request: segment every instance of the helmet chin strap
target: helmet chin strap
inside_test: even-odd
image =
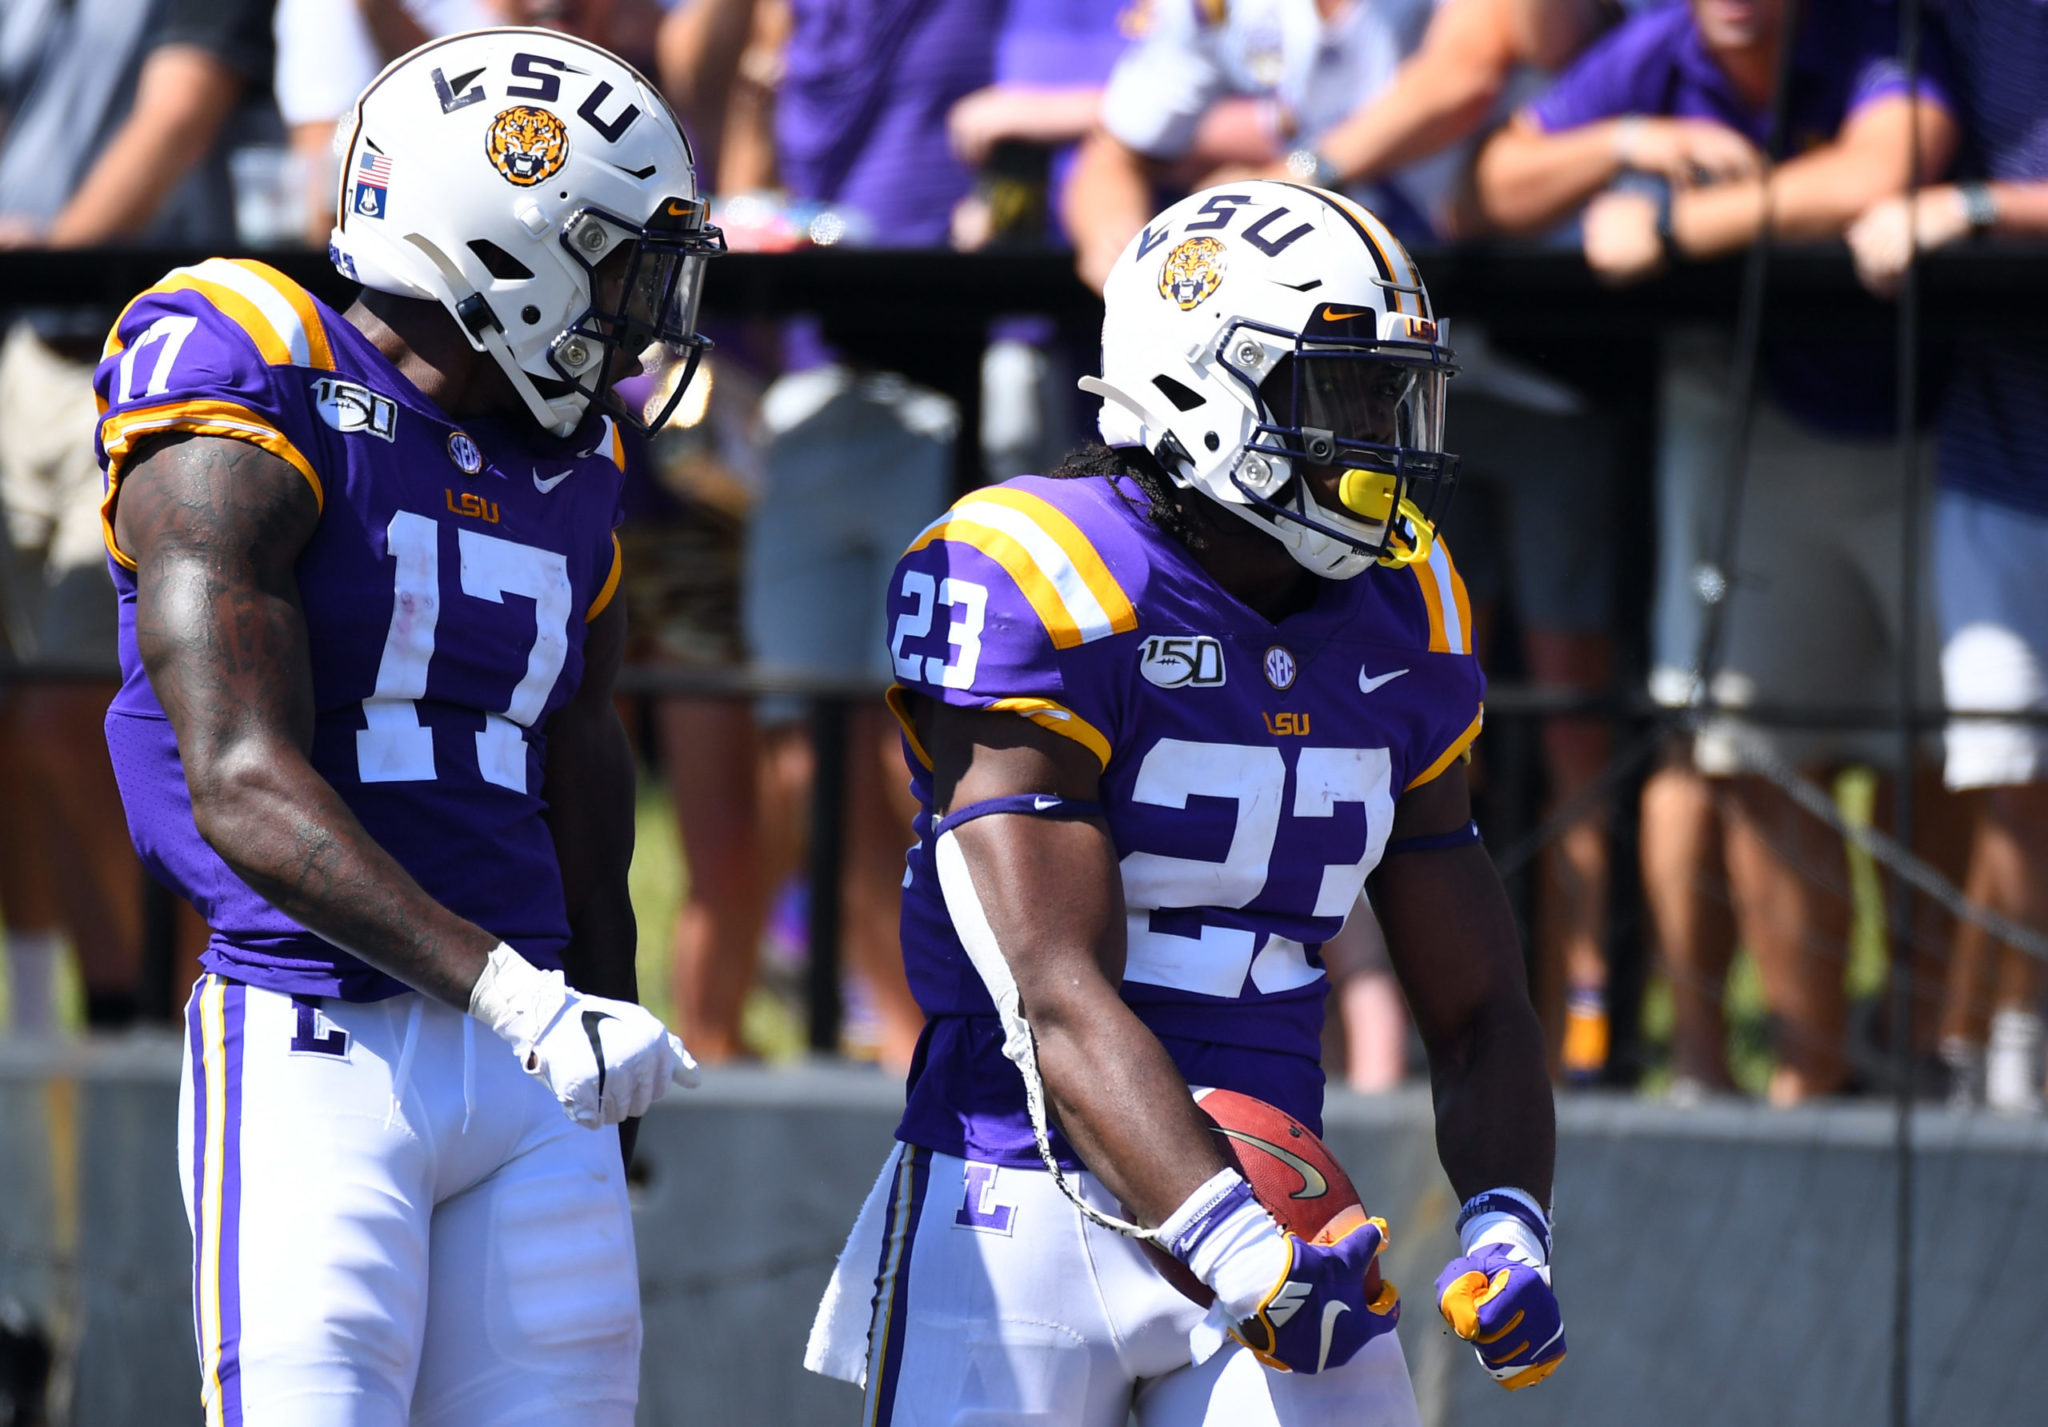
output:
[[[406,235],[406,240],[422,251],[439,271],[459,321],[471,339],[494,358],[537,422],[557,437],[570,435],[581,421],[589,402],[579,392],[553,402],[542,394],[530,376],[518,363],[504,337],[502,326],[480,293],[473,290],[462,296],[466,284],[457,268],[432,241],[417,233]]]

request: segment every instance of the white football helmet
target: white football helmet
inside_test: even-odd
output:
[[[546,29],[504,28],[467,32],[429,43],[394,61],[370,84],[336,132],[341,182],[329,255],[342,274],[379,291],[442,303],[476,347],[495,358],[542,426],[564,435],[611,392],[617,351],[639,356],[646,367],[685,362],[680,372],[663,374],[664,409],[618,412],[643,427],[659,427],[680,399],[708,342],[693,330],[704,259],[724,250],[719,231],[706,225],[689,144],[668,104],[640,74],[601,48]],[[598,281],[599,264],[629,245],[630,251]]]
[[[1350,579],[1377,561],[1400,564],[1425,556],[1455,480],[1456,458],[1443,452],[1444,386],[1455,368],[1418,272],[1404,247],[1369,211],[1339,194],[1292,183],[1262,180],[1213,187],[1173,204],[1132,239],[1106,280],[1101,378],[1083,377],[1081,388],[1105,399],[1098,426],[1110,446],[1143,446],[1180,485],[1194,488],[1277,538],[1298,562],[1321,577]],[[1315,501],[1297,465],[1341,468],[1339,511]]]

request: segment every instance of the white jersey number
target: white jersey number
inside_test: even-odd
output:
[[[1260,991],[1275,992],[1306,984],[1323,974],[1309,965],[1303,945],[1274,935],[1258,950],[1256,933],[1242,928],[1203,925],[1194,937],[1153,931],[1149,916],[1154,909],[1248,906],[1265,889],[1283,812],[1287,768],[1279,748],[1163,739],[1146,754],[1131,794],[1136,802],[1184,810],[1193,795],[1229,799],[1236,805],[1230,842],[1220,862],[1138,851],[1123,858],[1122,870],[1128,915],[1125,979],[1233,999],[1241,993],[1248,973]],[[1394,808],[1389,750],[1308,748],[1297,754],[1294,818],[1329,818],[1340,803],[1364,805],[1368,844],[1358,861],[1324,866],[1312,914],[1321,917],[1346,915],[1384,847]]]
[[[915,606],[898,615],[892,634],[890,649],[895,673],[906,682],[923,682],[954,689],[971,689],[981,654],[988,590],[981,583],[954,577],[939,579],[915,569],[904,571],[899,593],[915,602]],[[948,656],[923,657],[905,651],[906,642],[923,639],[931,633],[935,607],[957,610],[961,617],[947,623]]]
[[[371,697],[363,702],[366,727],[357,733],[358,775],[362,782],[430,781],[436,777],[432,729],[420,725],[416,701],[425,697],[440,608],[438,523],[431,518],[402,510],[394,515],[388,528],[388,549],[396,564],[393,612]],[[479,770],[485,781],[521,793],[528,791],[525,731],[537,720],[566,660],[573,595],[565,556],[459,527],[460,588],[465,595],[501,604],[508,593],[534,600],[536,633],[524,673],[503,712],[487,712],[485,728],[475,736]]]

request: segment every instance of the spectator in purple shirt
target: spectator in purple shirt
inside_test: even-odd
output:
[[[1608,35],[1485,147],[1476,166],[1477,197],[1492,222],[1511,231],[1545,229],[1582,206],[1586,260],[1610,282],[1640,280],[1672,258],[1705,259],[1748,246],[1768,224],[1780,240],[1837,238],[1861,212],[1907,185],[1911,136],[1918,134],[1920,173],[1941,173],[1958,145],[1944,52],[1930,41],[1916,90],[1897,66],[1898,10],[1881,0],[1809,0],[1797,35],[1788,34],[1784,0],[1693,0],[1639,14]],[[1764,352],[1765,392],[1755,413],[1736,568],[1713,569],[1728,406],[1725,359],[1710,342],[1677,339],[1666,353],[1660,463],[1660,562],[1652,692],[1676,704],[1694,696],[1705,601],[1727,595],[1721,653],[1710,693],[1720,705],[1888,707],[1904,618],[1893,587],[1902,533],[1923,523],[1899,505],[1887,352],[1776,341]],[[1674,1058],[1680,1079],[1702,1089],[1729,1085],[1718,1004],[1730,943],[1707,933],[1710,911],[1696,888],[1716,842],[1709,825],[1717,801],[1726,812],[1721,844],[1741,934],[1757,956],[1769,1004],[1784,1028],[1770,1097],[1783,1104],[1839,1090],[1846,1081],[1844,955],[1849,915],[1841,844],[1753,770],[1755,749],[1813,773],[1851,762],[1887,767],[1894,749],[1885,735],[1759,727],[1723,716],[1706,725],[1692,749],[1694,768],[1726,789],[1718,800],[1675,766],[1646,792],[1643,837],[1648,891],[1678,1005]],[[1792,153],[1772,169],[1762,164],[1781,45],[1792,44],[1786,132]]]
[[[2048,409],[2048,361],[2039,332],[1971,334],[1959,343],[1939,422],[1933,582],[1941,629],[1943,694],[1949,707],[1996,712],[2048,710]],[[1883,295],[1893,291],[1913,249],[1941,248],[1977,233],[2041,237],[2048,227],[2048,7],[2009,0],[1949,0],[1946,17],[1965,83],[1958,89],[1971,138],[1970,180],[1885,199],[1860,218],[1848,235],[1863,279]],[[1967,887],[1970,898],[2036,929],[2048,930],[2048,742],[2040,726],[1960,719],[1948,729],[1945,782],[1970,794],[1976,823]],[[2037,1113],[2042,1105],[2040,982],[2031,958],[2006,945],[1993,953],[1983,930],[1959,927],[1941,1035],[1955,1102]]]

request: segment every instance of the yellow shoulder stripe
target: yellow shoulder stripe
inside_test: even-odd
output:
[[[197,292],[248,335],[265,361],[272,365],[294,365],[329,371],[336,369],[332,349],[314,301],[303,288],[275,269],[254,260],[210,259],[188,268],[176,269],[128,305],[154,293]],[[129,309],[124,310],[103,350],[102,360],[122,350],[120,330]]]
[[[1430,648],[1433,652],[1470,654],[1472,649],[1470,601],[1464,583],[1456,570],[1446,543],[1438,537],[1428,557],[1409,566],[1418,582],[1428,614],[1430,629]]]
[[[618,537],[615,532],[612,536],[613,557],[608,575],[603,585],[586,613],[586,623],[593,622],[608,606],[615,594],[622,578],[623,554]]]
[[[1112,751],[1109,741],[1100,731],[1072,710],[1053,700],[1033,697],[995,699],[987,706],[992,710],[1018,713],[1044,728],[1078,742],[1095,756],[1104,768],[1110,760]]]
[[[116,546],[113,530],[113,515],[124,463],[138,440],[149,435],[172,431],[228,437],[248,441],[287,461],[306,479],[320,507],[324,510],[324,488],[312,464],[287,437],[258,414],[235,403],[206,400],[191,400],[123,411],[103,420],[100,433],[107,460],[107,487],[101,507],[103,538],[111,556],[126,568],[135,569],[137,564]]]
[[[908,689],[900,683],[891,685],[885,694],[885,702],[900,724],[905,739],[920,764],[929,771],[933,766],[932,759],[923,746],[917,734],[914,721],[907,704]]]
[[[1112,752],[1108,739],[1098,729],[1070,709],[1053,700],[1034,697],[993,699],[986,707],[991,711],[1016,713],[1052,731],[1082,744],[1106,767]],[[887,705],[896,717],[913,754],[926,769],[932,768],[932,760],[919,739],[907,702],[910,690],[901,684],[892,684],[885,696]]]
[[[1403,791],[1409,791],[1432,781],[1443,773],[1453,762],[1466,753],[1481,730],[1483,722],[1483,704],[1466,728],[1426,769],[1407,784]]]
[[[1074,522],[1050,502],[1023,492],[999,488],[974,492],[920,534],[908,549],[913,552],[941,539],[967,544],[1003,567],[1039,616],[1056,648],[1065,649],[1137,628],[1136,611],[1099,554]]]

